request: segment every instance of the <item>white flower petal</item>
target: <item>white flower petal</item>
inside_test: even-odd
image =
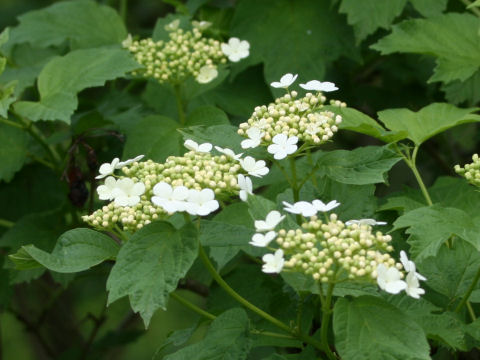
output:
[[[334,83],[330,82],[321,82],[317,80],[312,80],[304,84],[300,84],[300,88],[301,87],[306,90],[313,90],[317,91],[330,92],[338,90]]]
[[[272,87],[279,88],[286,88],[292,84],[294,83],[298,76],[298,74],[292,75],[294,74],[288,73],[281,77],[280,82],[273,82],[270,84]]]
[[[266,273],[280,273],[283,268],[285,260],[284,261],[283,254],[283,250],[281,249],[277,249],[274,254],[266,254],[261,258],[264,262],[263,266],[262,267],[262,271]]]

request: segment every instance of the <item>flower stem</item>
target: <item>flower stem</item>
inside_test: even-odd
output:
[[[467,291],[460,302],[455,309],[455,313],[456,311],[458,313],[462,308],[465,305],[480,279],[480,268],[479,268],[475,276],[475,277]]]
[[[186,117],[184,107],[182,100],[180,85],[176,84],[175,86],[174,84],[174,89],[178,114],[179,117],[179,121],[182,126],[185,125],[186,121]]]
[[[297,178],[296,167],[295,158],[293,157],[289,157],[291,171],[292,177],[291,184],[293,192],[294,203],[295,203],[299,201],[299,195],[300,189],[297,182]],[[301,216],[298,213],[296,216],[296,220],[297,224],[301,224],[302,220]]]
[[[10,126],[22,129],[24,129],[24,126],[16,122],[0,117],[0,122]]]
[[[331,307],[331,303],[333,295],[333,290],[335,285],[332,281],[328,286],[326,297],[322,303],[322,315],[320,335],[321,341],[322,346],[327,355],[329,359],[336,359],[335,354],[331,350],[328,343],[328,332],[332,311]]]
[[[119,12],[120,16],[125,24],[126,21],[127,7],[127,4],[128,0],[120,0],[119,8]]]
[[[196,305],[187,300],[176,293],[174,292],[173,292],[169,295],[183,305],[187,307],[193,311],[211,320],[215,320],[216,316],[202,309]]]

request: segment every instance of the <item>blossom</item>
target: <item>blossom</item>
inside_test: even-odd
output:
[[[248,196],[249,195],[253,195],[253,187],[252,182],[250,178],[241,174],[238,174],[238,181],[237,181],[240,188],[239,196],[242,201],[246,201]]]
[[[222,52],[227,56],[229,60],[233,62],[237,62],[241,59],[249,56],[249,51],[250,45],[248,41],[242,39],[242,41],[235,37],[229,39],[228,43],[222,43],[221,48]]]
[[[215,200],[215,194],[213,190],[209,188],[200,190],[189,189],[187,201],[185,205],[185,208],[188,213],[192,215],[196,215],[205,216],[213,212],[219,208],[219,204],[217,200]]]
[[[367,218],[369,219],[363,219],[355,220],[353,219],[345,222],[345,225],[349,226],[350,225],[356,224],[361,225],[368,225],[372,226],[379,225],[385,225],[388,223],[380,221],[376,221],[375,219],[371,219]]]
[[[199,145],[198,143],[190,139],[188,139],[184,142],[184,146],[188,149],[197,152],[205,153],[209,153],[212,149],[212,144],[208,143],[204,143]]]
[[[139,182],[135,183],[131,178],[124,178],[117,181],[115,189],[112,190],[112,195],[114,198],[114,202],[116,206],[133,206],[137,204],[140,200],[140,196],[145,193],[145,186],[143,182]]]
[[[280,80],[279,82],[273,82],[270,84],[272,87],[279,88],[289,88],[287,87],[294,83],[298,76],[298,74],[292,75],[294,74],[288,73],[284,75],[283,75]]]
[[[206,65],[202,67],[201,67],[197,76],[196,77],[197,82],[201,84],[205,84],[210,82],[215,79],[218,75],[218,72],[216,67],[211,65]]]
[[[231,158],[237,161],[240,160],[240,159],[243,154],[244,153],[236,154],[235,155],[234,151],[228,148],[222,148],[218,146],[215,146],[215,149],[219,152],[225,154],[226,156]]]
[[[297,149],[298,137],[294,136],[288,137],[284,133],[278,134],[274,136],[272,140],[273,144],[269,145],[267,149],[268,153],[274,154],[274,158],[278,160],[283,159],[287,157],[287,155],[293,154]]]
[[[111,200],[115,197],[113,195],[113,191],[117,186],[117,181],[114,177],[110,176],[105,179],[104,185],[102,185],[98,186],[97,191],[100,200]]]
[[[254,127],[250,127],[246,132],[246,133],[249,138],[250,139],[246,139],[241,142],[241,146],[243,149],[254,148],[260,145],[261,139],[266,134],[259,129],[260,128]]]
[[[266,162],[262,160],[257,161],[252,157],[248,156],[243,159],[240,160],[240,164],[244,170],[248,172],[248,174],[253,175],[251,176],[261,177],[265,175],[269,172],[269,170],[266,166]]]
[[[280,273],[284,265],[285,261],[283,257],[283,250],[281,249],[277,249],[274,254],[266,254],[261,258],[264,262],[263,266],[262,267],[262,271],[266,273]]]
[[[265,220],[255,220],[254,224],[257,231],[261,232],[270,231],[274,229],[285,217],[285,215],[282,216],[279,211],[273,210],[268,213]]]
[[[192,21],[192,26],[195,28],[200,29],[198,30],[202,31],[206,29],[212,25],[212,23],[208,21],[194,21],[196,20]]]
[[[300,88],[301,87],[306,90],[313,90],[317,91],[330,92],[338,90],[338,89],[334,83],[330,82],[321,82],[317,80],[312,80],[304,84],[300,84]]]
[[[409,272],[406,278],[406,285],[405,292],[410,296],[413,298],[419,299],[421,294],[422,296],[425,292],[426,291],[424,289],[420,288],[419,279],[414,272]]]
[[[154,186],[153,191],[154,195],[151,199],[152,203],[163,208],[166,212],[172,213],[180,211],[185,211],[186,204],[185,201],[188,197],[189,191],[185,186],[179,186],[174,188],[169,184],[165,182],[159,182]]]
[[[257,233],[252,236],[252,240],[248,243],[250,244],[257,247],[266,247],[276,236],[277,235],[275,231],[270,231],[265,234]]]
[[[125,166],[127,166],[137,161],[141,160],[144,156],[145,155],[140,155],[132,159],[129,159],[123,162],[119,162],[115,167],[115,169],[120,169]]]
[[[401,279],[401,274],[399,270],[394,267],[387,268],[384,264],[379,264],[377,268],[377,282],[380,288],[385,291],[392,294],[397,294],[401,291],[407,289],[407,283]]]
[[[284,206],[285,206],[284,210],[291,213],[296,214],[301,214],[302,216],[309,217],[315,215],[318,211],[313,204],[310,203],[305,201],[300,201],[293,204],[283,201]]]
[[[114,158],[111,163],[105,163],[100,166],[99,171],[100,175],[96,176],[96,179],[101,179],[109,175],[113,174],[119,163],[119,158]]]
[[[408,259],[406,252],[402,250],[401,252],[400,250],[400,260],[405,270],[409,273],[413,273],[418,279],[423,281],[427,280],[425,277],[420,274],[416,272],[416,266],[414,262]]]
[[[318,211],[323,212],[327,212],[339,206],[341,204],[335,200],[333,200],[329,202],[326,204],[321,201],[322,200],[315,199],[317,200],[313,200],[312,204],[317,210]]]
[[[180,19],[176,19],[174,20],[168,24],[164,26],[164,29],[167,31],[173,31],[177,30],[180,24]]]
[[[133,43],[133,39],[131,34],[129,33],[127,36],[127,38],[123,40],[121,44],[123,45],[121,46],[128,49]]]

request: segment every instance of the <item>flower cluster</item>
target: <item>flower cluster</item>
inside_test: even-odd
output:
[[[206,22],[192,22],[192,30],[184,30],[179,28],[180,20],[176,20],[164,27],[169,33],[169,41],[155,41],[150,38],[137,41],[132,41],[130,36],[122,43],[134,55],[136,60],[144,68],[132,73],[156,79],[161,83],[168,82],[174,84],[182,82],[192,75],[198,83],[208,83],[218,76],[218,64],[225,64],[229,60],[235,62],[249,55],[249,45],[247,41],[241,41],[236,38],[231,38],[228,43],[221,43],[220,41],[203,36],[202,31],[210,25]]]
[[[476,186],[480,186],[480,159],[477,153],[472,156],[473,163],[467,164],[462,168],[460,165],[455,165],[454,169],[457,174],[466,178],[468,182]]]

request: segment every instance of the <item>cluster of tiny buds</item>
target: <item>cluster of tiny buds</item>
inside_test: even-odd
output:
[[[307,222],[302,224],[302,229],[290,230],[280,229],[276,241],[286,256],[290,255],[289,259],[285,261],[285,268],[311,275],[314,280],[326,283],[337,281],[346,277],[350,280],[363,280],[374,282],[377,276],[377,268],[379,264],[384,264],[387,268],[394,267],[401,269],[402,265],[396,262],[389,254],[393,249],[390,244],[391,236],[384,235],[380,232],[372,233],[372,226],[359,224],[346,225],[338,219],[336,214],[331,214],[328,222],[323,222],[313,215]]]
[[[342,120],[341,115],[336,115],[330,111],[321,111],[326,100],[325,96],[320,91],[316,94],[308,93],[302,98],[297,98],[298,95],[296,91],[291,91],[268,105],[257,106],[252,115],[245,123],[240,124],[238,134],[247,137],[249,128],[257,128],[263,133],[262,140],[268,144],[272,142],[273,137],[278,134],[284,134],[288,136],[296,136],[299,140],[308,144],[317,145],[324,143],[330,139],[338,130],[338,125]],[[338,106],[343,106],[343,103],[338,102],[333,102]]]
[[[455,165],[454,169],[457,174],[466,178],[468,182],[476,186],[480,186],[480,159],[477,153],[472,156],[473,163],[467,164],[462,168],[460,165]]]

